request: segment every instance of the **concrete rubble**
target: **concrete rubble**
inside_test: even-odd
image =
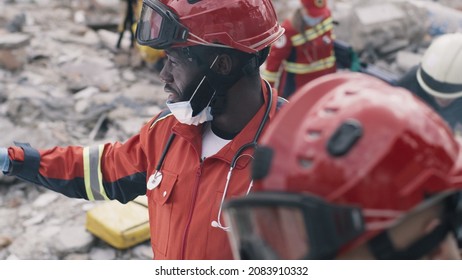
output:
[[[17,70],[23,67],[26,62],[26,47],[29,45],[30,37],[24,34],[16,34],[3,34],[0,43],[0,66],[9,70]]]
[[[0,130],[2,134],[0,146],[10,146],[14,141],[29,142],[33,147],[46,148],[58,145],[90,145],[112,141],[124,141],[137,132],[141,126],[163,108],[166,96],[156,71],[145,66],[135,51],[129,49],[129,34],[125,34],[121,50],[116,51],[117,27],[123,16],[123,1],[115,0],[0,0]],[[114,249],[85,230],[85,213],[100,203],[68,198],[43,188],[2,175],[0,179],[0,259],[151,259],[152,252],[148,241],[127,250]],[[336,23],[335,30],[337,38],[350,44],[363,62],[379,67],[397,76],[419,63],[422,54],[434,36],[448,32],[462,31],[462,6],[460,0],[445,1],[405,0],[329,0]],[[281,21],[299,6],[299,0],[273,0]]]
[[[424,51],[435,37],[445,33],[462,32],[462,1],[457,0],[327,0],[327,4],[331,10],[334,21],[334,32],[337,40],[341,41],[352,47],[358,56],[361,63],[365,68],[369,67],[371,74],[379,74],[393,82],[411,68],[419,63]],[[300,7],[300,0],[273,0],[280,22],[290,16],[294,9]]]
[[[112,141],[124,141],[139,131],[142,125],[159,112],[164,105],[166,96],[157,73],[143,66],[135,51],[128,49],[129,37],[123,39],[122,49],[116,52],[117,26],[123,13],[124,1],[112,0],[71,1],[67,0],[22,0],[8,1],[0,0],[0,129],[2,133],[0,146],[11,146],[13,141],[28,142],[35,147],[46,148],[58,145],[90,145]],[[126,250],[116,250],[85,230],[85,213],[99,203],[69,198],[37,186],[8,177],[2,176],[0,180],[0,259],[152,259],[152,252],[148,241]]]
[[[394,79],[398,78],[411,68],[419,63],[422,55],[433,39],[442,34],[456,32],[462,32],[462,5],[460,1],[454,0],[439,1],[411,0],[336,0],[332,8],[333,17],[337,24],[334,29],[337,39],[349,43],[360,58],[361,63],[380,69],[385,74],[389,74]]]

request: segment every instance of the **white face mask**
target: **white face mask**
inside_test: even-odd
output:
[[[303,15],[303,19],[307,25],[312,26],[314,26],[318,24],[322,21],[322,17],[312,17],[308,15],[304,14]]]
[[[193,116],[193,110],[191,105],[190,101],[185,101],[172,103],[168,102],[166,104],[167,106],[178,121],[181,123],[189,125],[198,125],[205,122],[213,120],[213,116],[211,114],[211,108],[209,105],[206,107],[199,113],[195,116]]]
[[[215,93],[213,95],[206,107],[199,113],[193,117],[193,109],[191,103],[192,98],[193,98],[200,87],[204,81],[206,77],[204,76],[194,92],[191,97],[188,101],[184,101],[172,103],[167,101],[166,105],[170,110],[177,120],[181,123],[189,125],[198,125],[205,122],[213,120],[213,116],[211,114],[211,110],[210,103]]]
[[[216,93],[214,92],[207,105],[201,112],[194,116],[193,115],[193,109],[191,103],[191,101],[194,97],[205,80],[206,76],[204,75],[201,81],[193,93],[191,97],[188,101],[183,101],[172,103],[167,101],[166,105],[175,117],[179,122],[188,125],[196,125],[196,126],[205,122],[213,120],[213,116],[211,114],[211,110],[210,103]],[[209,68],[211,69],[217,60],[218,58],[218,54],[215,59]]]

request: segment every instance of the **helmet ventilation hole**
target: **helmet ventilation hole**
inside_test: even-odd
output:
[[[328,116],[336,114],[338,112],[338,108],[329,107],[325,107],[327,108],[324,108],[323,113],[324,111],[324,115]]]
[[[308,130],[306,134],[306,139],[309,141],[313,141],[319,139],[321,135],[321,131],[319,130]]]
[[[313,163],[313,159],[304,157],[299,157],[298,160],[299,165],[304,169],[308,169],[312,167]]]
[[[343,93],[345,93],[345,95],[354,95],[358,92],[357,91],[351,90],[347,90]]]

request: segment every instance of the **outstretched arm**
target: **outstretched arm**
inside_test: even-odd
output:
[[[93,200],[116,199],[124,203],[129,201],[146,192],[146,158],[140,142],[140,135],[136,135],[123,144],[118,143],[87,147],[70,146],[66,147],[56,147],[45,150],[37,150],[27,144],[21,143],[7,149],[3,148],[0,152],[0,165],[6,175],[12,175],[29,182],[40,185],[70,197]]]

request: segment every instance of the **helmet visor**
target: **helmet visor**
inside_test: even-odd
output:
[[[156,0],[144,0],[136,33],[137,41],[140,45],[144,45],[159,49],[165,49],[170,47],[176,43],[186,42],[188,34],[187,28],[180,23],[177,15],[162,3]]]
[[[322,200],[313,196],[274,192],[252,194],[244,198],[240,198],[228,201],[225,205],[225,218],[231,229],[230,236],[234,257],[240,259],[329,259],[335,257],[336,252],[344,245],[361,234],[364,230],[364,222],[359,208],[329,204]]]

